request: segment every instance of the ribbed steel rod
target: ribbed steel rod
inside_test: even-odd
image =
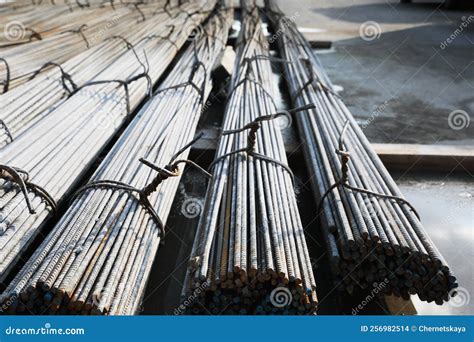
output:
[[[95,78],[96,83],[79,90],[44,119],[0,152],[0,164],[21,169],[29,173],[29,181],[44,188],[53,199],[59,202],[68,192],[128,116],[146,96],[149,90],[150,83],[155,83],[176,55],[180,47],[186,42],[187,36],[208,14],[204,0],[200,3],[188,3],[178,10],[174,22],[177,27],[182,27],[181,31],[175,31],[165,39],[161,38],[169,33],[169,28],[165,28],[157,23],[155,31],[131,50],[124,54]],[[28,196],[33,210],[29,210],[25,197],[18,185],[18,180],[13,181],[11,173],[3,170],[0,179],[0,280],[4,279],[28,244],[40,231],[52,211],[51,204],[45,201],[45,196],[40,194],[29,186]],[[136,76],[140,77],[126,86],[115,81],[132,79]],[[188,15],[189,11],[196,12],[192,19]]]
[[[190,297],[199,297],[187,308],[189,313],[226,314],[302,314],[315,312],[317,303],[316,286],[300,217],[298,212],[292,177],[286,166],[287,162],[282,136],[278,124],[273,120],[263,120],[266,116],[275,114],[277,109],[273,99],[276,90],[272,77],[268,46],[262,31],[262,24],[257,9],[244,1],[242,28],[237,45],[237,57],[224,119],[223,132],[212,169],[213,177],[208,188],[204,207],[199,224],[183,291],[183,302]],[[259,120],[255,136],[240,128]],[[249,144],[255,144],[250,150]]]
[[[73,29],[64,30],[59,34],[40,40],[35,40],[29,43],[0,49],[0,93],[3,93],[27,81],[32,74],[48,62],[61,63],[75,56],[86,49],[96,45],[106,39],[116,35],[123,35],[130,31],[130,27],[136,26],[138,21],[143,19],[141,14],[145,12],[146,18],[151,17],[158,7],[152,4],[141,7],[139,13],[134,7],[126,6],[120,6],[113,10],[94,12],[85,12],[83,17],[78,17]],[[4,29],[8,31],[7,25]],[[20,26],[19,30],[24,29]]]
[[[168,27],[169,32],[164,34],[164,38],[171,32],[179,29],[173,26],[173,19],[165,13],[158,13],[150,19],[134,25],[134,30],[128,31],[124,30],[123,36],[112,37],[101,43],[84,51],[76,56],[61,64],[50,65],[45,71],[38,74],[31,80],[0,96],[1,109],[0,116],[4,126],[0,128],[0,148],[10,143],[20,135],[52,112],[56,108],[68,99],[75,89],[93,78],[111,64],[124,53],[131,48],[130,44],[135,44],[147,36],[151,36],[156,28],[157,22],[163,28]]]
[[[447,264],[425,231],[414,209],[403,197],[398,187],[378,157],[352,115],[334,90],[322,66],[306,40],[292,21],[284,16],[272,0],[267,0],[266,5],[278,36],[281,57],[285,60],[285,73],[294,105],[313,103],[317,108],[297,117],[297,122],[316,200],[320,203],[322,228],[333,270],[339,284],[351,294],[356,287],[366,289],[376,284],[384,283],[383,291],[408,299],[410,295],[417,294],[421,300],[441,304],[454,294],[457,283]]]
[[[136,314],[139,308],[153,261],[163,234],[163,229],[151,218],[149,213],[139,200],[130,192],[118,189],[97,187],[86,190],[78,195],[67,212],[5,292],[2,301],[15,301],[9,312],[99,314],[124,315]],[[193,138],[202,109],[211,87],[210,72],[223,49],[232,20],[232,10],[219,10],[204,27],[204,31],[199,35],[183,54],[156,94],[142,109],[106,157],[90,181],[116,181],[141,189],[146,187],[157,175],[155,171],[139,161],[141,157],[162,167],[170,163],[171,158]],[[154,189],[149,199],[164,224],[165,223],[180,180],[179,175],[165,180]],[[186,149],[177,156],[180,160],[187,158],[190,149]],[[207,0],[208,6],[213,4]]]
[[[60,34],[65,31],[75,29],[84,23],[89,25],[102,22],[103,18],[107,18],[112,21],[117,20],[124,14],[123,9],[127,9],[131,12],[136,12],[137,20],[140,15],[130,2],[128,5],[118,2],[112,7],[109,2],[105,3],[101,6],[98,4],[84,9],[74,8],[65,4],[56,4],[44,3],[40,5],[32,5],[30,1],[30,5],[22,8],[16,7],[7,11],[0,12],[0,21],[2,24],[0,27],[0,49],[11,46],[30,43],[34,41],[42,40],[52,36]],[[154,6],[161,3],[154,2]],[[140,5],[140,11],[144,5]],[[109,27],[114,23],[112,22],[108,25]],[[162,0],[161,5],[166,2]]]

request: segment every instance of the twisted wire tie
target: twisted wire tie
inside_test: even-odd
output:
[[[43,200],[49,204],[55,214],[57,213],[57,205],[53,197],[43,188],[29,181],[29,174],[25,171],[19,168],[13,167],[6,165],[0,164],[0,176],[9,180],[17,184],[24,197],[26,203],[30,214],[36,214],[36,212],[33,208],[30,200],[28,196],[28,188],[34,193],[40,196]]]
[[[193,79],[197,71],[201,66],[204,70],[204,74],[207,74],[207,70],[205,64],[197,58],[197,55],[195,55],[195,58],[190,75],[189,76],[188,81],[181,83],[168,87],[157,90],[154,94],[154,96],[159,94],[170,90],[174,90],[188,86],[190,86],[197,91],[200,97],[199,103],[202,105],[204,101],[205,88],[206,84],[206,78],[203,79],[201,86],[199,86],[195,83]]]
[[[73,81],[72,77],[69,73],[65,72],[61,65],[57,63],[51,61],[46,63],[33,73],[31,77],[28,79],[29,81],[33,79],[38,75],[45,69],[51,66],[56,67],[60,70],[61,76],[61,82],[64,90],[70,95],[74,93],[78,88],[77,84]],[[70,82],[69,83],[72,89],[69,88],[66,82]]]
[[[62,32],[61,34],[67,33],[71,33],[78,34],[81,36],[85,43],[87,48],[90,48],[90,45],[83,31],[83,30],[88,28],[88,26],[87,24],[83,24],[77,29],[73,29]]]
[[[80,188],[72,197],[72,201],[87,190],[94,189],[103,189],[122,190],[132,194],[137,193],[138,197],[134,196],[138,203],[142,205],[148,212],[155,223],[159,227],[161,235],[165,236],[165,227],[160,217],[149,200],[149,196],[156,191],[158,187],[162,182],[171,177],[175,177],[180,175],[179,164],[188,164],[196,168],[210,178],[212,175],[194,162],[189,160],[176,160],[178,156],[191,146],[204,135],[201,132],[197,137],[187,144],[176,153],[172,157],[167,165],[162,168],[143,158],[138,159],[140,162],[157,172],[157,175],[153,178],[151,182],[141,189],[139,189],[123,182],[111,180],[103,180],[93,181]]]
[[[232,155],[240,153],[245,153],[250,156],[269,162],[279,165],[288,172],[292,180],[293,184],[295,184],[294,175],[289,166],[273,158],[266,156],[255,151],[257,138],[257,133],[260,128],[263,121],[269,121],[277,118],[281,116],[289,116],[290,114],[310,109],[315,108],[314,104],[310,104],[299,107],[285,111],[275,113],[268,115],[257,117],[256,119],[242,127],[237,129],[224,131],[222,135],[236,134],[246,130],[250,130],[247,137],[247,146],[243,148],[229,152],[217,158],[210,164],[209,169],[212,170],[217,163]]]
[[[1,81],[0,84],[3,84],[3,93],[6,93],[9,89],[10,82],[11,78],[10,68],[9,64],[5,58],[0,58],[0,62],[3,62],[5,65],[6,71],[6,75],[5,80]]]
[[[113,39],[118,39],[125,43],[127,49],[129,50],[134,48],[133,44],[130,43],[127,39],[120,35],[115,35],[105,39],[105,41]]]
[[[140,23],[146,21],[146,18],[144,14],[140,8],[139,9],[139,5],[141,5],[144,3],[142,2],[140,3],[134,3],[132,4],[139,13],[141,15],[142,19],[143,20],[137,20],[137,23]]]
[[[35,38],[39,41],[43,39],[40,33],[31,28],[24,28],[25,33],[26,32],[30,32],[31,33],[27,41],[23,41],[6,44],[2,44],[0,47],[2,48],[11,47],[17,46],[25,44],[32,42]]]
[[[349,182],[348,172],[349,172],[348,164],[351,156],[349,151],[344,149],[343,137],[349,126],[349,120],[346,121],[340,134],[339,140],[339,144],[338,149],[336,149],[335,153],[341,156],[341,177],[332,185],[328,188],[319,201],[317,208],[317,212],[321,214],[322,206],[324,201],[333,190],[338,187],[342,187],[344,189],[349,189],[349,190],[380,198],[393,200],[399,203],[407,205],[410,209],[416,216],[420,221],[420,216],[412,204],[402,197],[391,195],[384,194],[358,187],[352,186]]]
[[[309,75],[308,81],[303,84],[291,97],[293,102],[295,103],[297,98],[302,95],[304,90],[310,86],[315,85],[319,90],[324,92],[329,93],[338,98],[341,99],[340,95],[334,91],[331,87],[328,86],[319,79],[315,79],[314,76],[313,69],[311,61],[307,58],[300,58],[306,68]]]
[[[36,38],[37,40],[41,40],[43,39],[40,33],[31,28],[25,28],[25,31],[27,31],[31,33],[29,38],[29,42]]]
[[[144,41],[148,39],[157,38],[167,41],[175,47],[178,52],[180,50],[177,44],[171,38],[171,36],[175,29],[175,25],[166,25],[166,26],[171,28],[169,33],[165,36],[157,35],[152,35],[146,36],[139,40],[136,44],[137,45]]]
[[[6,133],[7,137],[11,140],[9,141],[12,142],[14,141],[13,136],[11,132],[8,127],[4,121],[0,119],[0,127],[2,127]]]
[[[136,57],[139,63],[143,68],[144,72],[136,75],[125,80],[105,80],[91,81],[86,83],[80,87],[76,88],[74,92],[70,94],[73,95],[81,90],[86,87],[102,84],[113,83],[118,83],[119,85],[124,87],[126,101],[126,105],[127,115],[131,115],[131,110],[129,88],[129,84],[141,79],[144,78],[147,80],[148,90],[147,89],[148,97],[152,98],[152,91],[153,83],[151,78],[149,75],[149,66],[146,54],[144,51],[145,63],[142,62],[138,56],[138,55],[133,47],[131,50]]]

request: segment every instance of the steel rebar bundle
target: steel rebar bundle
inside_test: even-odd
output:
[[[121,6],[114,10],[110,9],[99,13],[86,11],[83,16],[76,17],[77,22],[72,29],[63,31],[59,34],[39,40],[35,40],[28,43],[0,49],[0,93],[4,93],[27,81],[32,74],[48,62],[61,63],[75,56],[86,49],[96,45],[109,37],[125,34],[140,21],[153,15],[161,7],[154,5],[146,5],[138,10],[129,6]],[[18,30],[26,30],[22,26]],[[5,31],[10,28],[5,25]],[[187,4],[182,7],[188,7],[191,5]]]
[[[74,10],[69,6],[62,4],[53,5],[47,4],[40,6],[31,5],[20,9],[11,9],[0,14],[0,21],[3,25],[0,26],[0,49],[11,46],[29,43],[36,40],[41,40],[68,30],[74,29],[85,23],[90,25],[101,21],[104,14],[110,18],[116,15],[115,10],[127,7],[119,2],[117,6],[111,7],[109,3],[106,6]],[[123,15],[122,9],[116,13],[119,17]],[[131,10],[134,9],[130,6],[126,6]]]
[[[10,143],[68,99],[79,87],[100,73],[124,53],[145,37],[149,36],[158,29],[163,30],[168,28],[169,32],[165,34],[164,38],[173,31],[178,29],[173,26],[174,19],[163,12],[147,20],[135,25],[132,31],[123,33],[123,36],[115,36],[85,51],[61,64],[52,64],[48,63],[43,67],[48,68],[45,72],[35,74],[33,79],[0,96],[1,109],[0,114],[0,148]]]
[[[39,232],[59,201],[63,198],[125,120],[151,90],[151,86],[157,81],[187,39],[187,33],[191,32],[208,14],[211,5],[205,0],[188,4],[195,13],[191,19],[186,10],[179,11],[174,19],[176,26],[183,29],[179,32],[175,31],[164,39],[163,37],[169,33],[169,29],[155,31],[131,50],[124,54],[89,83],[79,90],[65,102],[23,135],[0,151],[0,282],[4,279],[9,271],[26,247]]]
[[[457,284],[447,264],[423,228],[415,210],[403,197],[397,185],[378,157],[352,115],[333,88],[319,61],[308,43],[291,20],[284,17],[273,1],[267,0],[266,4],[278,38],[281,57],[285,60],[285,73],[294,105],[313,103],[317,108],[296,117],[315,197],[318,203],[318,211],[321,215],[322,227],[333,271],[340,285],[350,293],[357,287],[366,289],[375,284],[385,283],[382,289],[388,293],[408,299],[410,295],[417,294],[421,300],[441,304],[449,298]]]
[[[188,308],[189,313],[228,314],[303,313],[314,313],[317,304],[316,287],[301,221],[298,211],[291,172],[288,168],[282,137],[278,124],[273,120],[277,109],[273,100],[274,88],[268,48],[262,30],[262,25],[256,7],[246,8],[238,44],[237,55],[224,121],[222,134],[211,170],[213,177],[208,188],[204,205],[194,243],[183,292],[183,299],[198,297]]]
[[[31,5],[20,8],[10,8],[0,12],[0,21],[2,24],[0,27],[0,49],[6,45],[27,43],[36,40],[40,40],[48,34],[53,34],[58,26],[53,20],[61,16],[66,17],[70,12],[67,6],[45,6],[39,8],[30,4]],[[74,16],[80,15],[80,11],[75,11]],[[15,24],[18,25],[16,28],[11,26]],[[70,18],[73,16],[68,16]]]
[[[106,314],[117,315],[135,314],[139,309],[153,261],[164,232],[164,228],[178,185],[182,169],[181,162],[187,158],[189,148],[188,143],[193,139],[204,103],[210,91],[210,71],[225,46],[228,31],[232,22],[232,11],[221,9],[209,21],[203,31],[186,50],[155,95],[141,110],[109,153],[93,176],[90,183],[78,192],[68,211],[5,291],[0,303],[14,299],[9,312]],[[146,197],[159,219],[153,217],[142,196]]]

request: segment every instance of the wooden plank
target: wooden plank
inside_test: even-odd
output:
[[[460,170],[464,169],[470,173],[474,173],[474,146],[459,145],[433,145],[411,144],[372,144],[372,145],[386,167],[391,170],[412,170],[416,169],[446,171],[450,171],[457,167]]]
[[[403,298],[390,295],[391,296],[385,296],[385,301],[388,309],[391,315],[416,315],[417,311],[412,301],[410,300],[404,300]]]
[[[456,168],[461,171],[464,170],[474,174],[474,146],[460,145],[434,145],[412,144],[371,144],[386,167],[390,170],[428,170],[445,171],[449,172]],[[195,144],[193,148],[204,152],[213,154],[216,147],[216,141],[218,140],[220,132],[218,128],[203,128],[204,137]],[[285,131],[283,134],[285,141],[286,152],[293,157],[302,157],[300,145],[294,133]]]
[[[330,41],[312,40],[309,40],[309,42],[310,46],[314,49],[330,49],[332,46],[332,42]]]

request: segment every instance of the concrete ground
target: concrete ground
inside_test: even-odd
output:
[[[287,1],[279,0],[280,6],[288,16],[294,16],[301,30],[309,39],[317,41],[332,41],[332,49],[319,51],[321,60],[333,82],[343,88],[342,95],[352,112],[361,122],[366,124],[365,132],[371,141],[389,143],[460,144],[474,144],[474,80],[474,3],[459,10],[445,10],[439,2],[416,1],[412,4],[401,4],[397,1],[375,0],[307,0]]]

